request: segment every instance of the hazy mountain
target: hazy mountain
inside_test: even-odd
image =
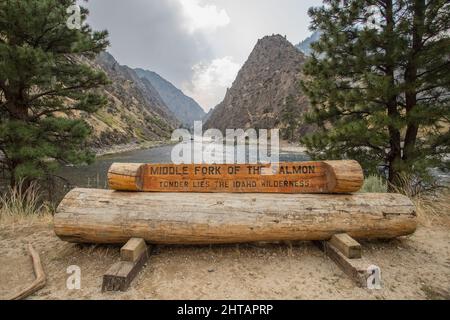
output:
[[[207,112],[203,119],[203,122],[206,123],[210,118],[213,113],[215,108],[213,108],[209,110],[208,113]]]
[[[296,117],[309,108],[308,100],[302,93],[299,86],[299,82],[302,76],[302,66],[305,60],[305,56],[283,37],[278,35],[264,37],[258,41],[247,61],[239,72],[232,86],[227,92],[223,101],[214,110],[206,123],[206,128],[216,128],[221,130],[237,128],[253,128],[257,129],[268,128],[284,128],[283,113],[286,109],[288,96],[294,105],[291,116]],[[302,128],[297,134],[310,128]]]
[[[179,89],[156,73],[151,71],[140,69],[135,69],[136,73],[143,79],[147,79],[158,92],[164,102],[176,117],[184,126],[189,128],[193,126],[194,121],[201,120],[205,117],[205,112],[196,101],[186,95]]]
[[[93,136],[90,143],[93,147],[102,147],[125,143],[145,141],[159,141],[169,139],[173,129],[180,125],[175,116],[166,105],[156,90],[149,81],[140,78],[134,70],[126,66],[120,65],[109,53],[102,53],[93,61],[84,61],[93,67],[105,71],[111,83],[101,89],[108,100],[108,105],[92,115],[80,114],[80,117],[84,118],[93,129]]]
[[[322,34],[318,31],[316,31],[309,37],[303,41],[296,45],[296,49],[297,48],[303,53],[306,55],[311,55],[312,51],[311,46],[311,44],[319,40],[321,35]]]

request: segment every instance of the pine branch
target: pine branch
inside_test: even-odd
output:
[[[64,88],[57,90],[51,90],[35,95],[28,99],[30,103],[45,96],[66,96],[64,95],[68,93],[67,92],[83,89],[87,90],[88,89],[92,89],[98,86],[98,83],[94,83],[90,81],[93,79],[89,79],[89,81],[84,82],[75,86],[72,86]]]
[[[423,72],[418,74],[417,77],[420,78],[431,73],[435,73],[434,72],[443,70],[448,69],[449,66],[450,68],[450,60],[447,60],[445,63],[428,70],[427,70]]]

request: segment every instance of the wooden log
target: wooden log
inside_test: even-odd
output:
[[[134,193],[92,189],[74,189],[67,195],[58,208],[54,218],[54,231],[61,239],[72,242],[97,243],[114,243],[123,244],[133,237],[144,239],[147,243],[162,244],[202,244],[239,243],[263,241],[328,240],[336,233],[346,233],[355,238],[393,238],[413,233],[417,225],[415,208],[410,199],[402,195],[394,194],[313,195],[305,194],[201,194],[173,193]]]
[[[141,187],[141,181],[143,164],[130,164],[114,163],[111,167],[108,173],[108,179],[110,188],[115,190],[126,191],[138,191]]]
[[[304,162],[258,165],[243,164],[237,165],[192,165],[154,164],[131,164],[117,163],[112,165],[108,174],[109,187],[114,190],[125,191],[166,192],[199,192],[222,193],[350,193],[359,191],[362,186],[364,178],[362,169],[357,161],[326,161],[324,162]]]
[[[362,255],[361,250],[362,252],[361,246],[359,243],[347,234],[343,233],[339,234],[337,234],[332,236],[330,243],[331,244],[335,247],[348,258],[351,259],[361,258]]]
[[[46,284],[46,276],[43,269],[40,257],[38,253],[31,244],[28,244],[28,250],[30,254],[32,260],[34,273],[35,275],[35,280],[28,286],[18,293],[13,295],[9,300],[22,300],[43,288]]]

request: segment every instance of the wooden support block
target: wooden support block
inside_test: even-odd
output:
[[[326,241],[315,241],[314,243],[332,260],[339,266],[342,271],[354,281],[355,281],[358,286],[365,288],[367,288],[367,280],[370,275],[368,269],[372,264],[368,262],[365,258],[355,259],[349,259],[332,244]]]
[[[362,257],[361,249],[361,245],[355,240],[347,234],[345,233],[341,233],[343,234],[337,234],[332,236],[330,243],[348,258],[351,259],[358,259]]]
[[[147,246],[143,238],[132,238],[122,247],[120,252],[122,261],[132,262],[136,262],[147,249]]]
[[[125,291],[129,288],[131,283],[141,270],[147,261],[149,256],[149,248],[146,247],[146,249],[139,257],[135,262],[125,261],[121,261],[115,264],[107,271],[103,277],[102,291]]]

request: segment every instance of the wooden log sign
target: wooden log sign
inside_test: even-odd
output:
[[[112,165],[108,174],[109,187],[114,190],[125,191],[160,192],[225,193],[350,193],[359,191],[363,183],[363,170],[357,161],[325,161],[323,162],[302,162],[259,165],[243,164],[196,165],[192,164],[186,165],[160,164],[129,164],[117,163]]]

